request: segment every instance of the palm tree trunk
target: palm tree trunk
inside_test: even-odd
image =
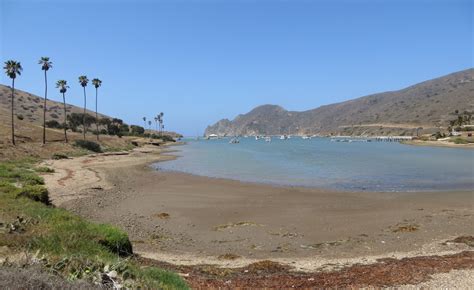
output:
[[[63,125],[64,129],[65,142],[68,143],[67,134],[67,124],[66,126],[67,119],[67,112],[65,98],[65,93],[63,93],[63,97],[64,113],[64,121]]]
[[[86,137],[86,126],[85,122],[86,114],[86,90],[84,85],[83,89],[84,97],[84,102],[83,119],[83,138],[85,141]]]
[[[96,100],[95,107],[95,119],[96,127],[97,141],[99,141],[99,136],[98,119],[98,115],[97,111],[98,105],[98,88],[96,88],[96,98],[95,102]]]
[[[11,126],[12,140],[12,144],[15,145],[15,141],[14,126],[14,88],[15,78],[13,78],[12,81],[12,92],[11,109]]]
[[[46,119],[46,114],[47,96],[47,72],[46,70],[44,71],[45,77],[45,96],[44,100],[43,115],[43,145],[45,145],[46,141],[46,123],[45,125]]]

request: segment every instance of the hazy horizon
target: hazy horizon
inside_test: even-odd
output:
[[[42,96],[44,92],[42,71],[37,62],[41,56],[50,56],[54,67],[49,73],[49,99],[60,100],[60,95],[54,87],[55,80],[66,79],[69,83],[68,103],[82,106],[82,92],[77,80],[78,75],[86,74],[89,78],[99,77],[104,81],[99,96],[99,110],[106,114],[119,117],[128,123],[141,125],[143,116],[150,118],[163,110],[166,129],[189,135],[201,134],[207,126],[223,118],[231,119],[259,105],[276,104],[290,110],[301,111],[374,93],[401,89],[410,85],[472,67],[472,1],[389,1],[382,3],[374,1],[230,1],[182,1],[175,3],[168,1],[80,1],[18,1],[0,0],[1,63],[9,59],[20,60],[25,70],[16,82],[16,88]],[[94,90],[88,87],[89,105],[93,104]],[[10,85],[10,80],[2,73],[2,84]]]

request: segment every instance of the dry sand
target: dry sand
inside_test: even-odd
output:
[[[163,155],[161,147],[147,146],[124,155],[95,155],[66,160],[47,161],[46,165],[53,167],[57,172],[44,176],[54,204],[68,209],[92,220],[115,224],[128,232],[134,245],[134,250],[144,256],[176,264],[217,264],[229,267],[238,267],[262,259],[269,259],[291,265],[300,271],[313,271],[317,269],[332,269],[357,263],[371,263],[382,257],[400,257],[456,253],[470,249],[466,244],[442,243],[457,236],[474,236],[474,192],[460,192],[379,193],[373,192],[343,192],[293,187],[278,187],[175,173],[154,171],[148,165],[152,163],[173,158],[169,155]]]

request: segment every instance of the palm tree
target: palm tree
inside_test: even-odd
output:
[[[83,88],[84,100],[83,120],[83,138],[85,141],[86,137],[86,126],[85,122],[86,112],[86,89],[85,89],[89,81],[87,77],[87,76],[84,75],[79,77],[79,82]]]
[[[42,66],[42,70],[44,71],[45,87],[45,93],[43,111],[43,146],[46,142],[46,115],[47,95],[47,72],[51,67],[52,69],[52,62],[51,62],[49,57],[41,57],[41,58],[38,63]]]
[[[156,116],[155,118],[154,116],[155,126],[155,131],[158,131],[158,116]]]
[[[164,113],[162,112],[161,111],[159,117],[160,115],[160,136],[162,135],[163,131],[162,132],[163,127],[163,123],[164,119],[163,121]]]
[[[21,71],[23,70],[21,65],[19,61],[9,60],[4,63],[5,64],[4,68],[6,75],[12,79],[12,85],[11,112],[11,128],[12,140],[12,144],[15,145],[14,124],[14,86],[17,75],[21,75]]]
[[[97,140],[99,140],[99,136],[98,121],[97,105],[98,95],[98,88],[101,86],[102,82],[100,79],[96,78],[95,77],[92,81],[92,83],[94,86],[96,90],[96,96],[95,113],[96,130],[97,132]]]
[[[58,80],[56,83],[56,88],[59,88],[60,94],[61,92],[63,96],[64,112],[64,123],[63,121],[64,132],[65,142],[68,143],[67,134],[67,127],[66,123],[67,119],[67,112],[65,98],[65,94],[67,90],[69,87],[66,80]]]
[[[151,120],[148,121],[149,128],[151,131],[151,127],[152,121]]]
[[[146,129],[146,119],[148,118],[144,117],[142,118],[144,122],[144,129]]]

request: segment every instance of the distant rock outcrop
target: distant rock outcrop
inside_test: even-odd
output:
[[[315,134],[328,135],[332,134],[351,135],[416,135],[417,130],[421,132],[432,132],[445,130],[451,120],[456,119],[455,112],[474,111],[474,69],[469,69],[414,85],[401,90],[375,94],[302,112],[288,111],[277,105],[265,105],[257,107],[245,114],[237,116],[234,120],[223,119],[206,128],[205,135],[213,134],[224,135],[244,135]]]

